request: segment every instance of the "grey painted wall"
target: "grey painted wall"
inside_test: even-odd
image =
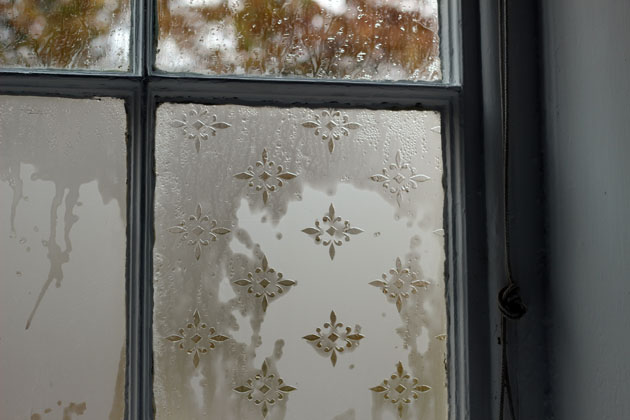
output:
[[[630,0],[557,0],[542,2],[543,56],[546,182],[548,207],[549,283],[548,297],[550,325],[547,330],[550,355],[551,411],[555,419],[630,419],[630,48]]]

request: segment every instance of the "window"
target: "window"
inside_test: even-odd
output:
[[[479,76],[476,5],[448,1],[398,2],[152,1],[84,3],[78,1],[46,3],[19,1],[2,3],[0,109],[2,224],[2,388],[12,382],[1,416],[40,418],[63,415],[118,419],[237,418],[462,418],[470,413],[482,419],[485,386],[468,386],[472,377],[485,382],[485,372],[471,367],[470,354],[487,352],[485,341],[474,334],[486,328],[482,317],[470,317],[471,281],[483,276],[484,261],[473,253],[484,247],[483,204],[469,191],[478,190],[483,176],[478,104]]]

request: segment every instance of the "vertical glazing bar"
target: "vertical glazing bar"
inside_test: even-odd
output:
[[[144,75],[151,75],[154,73],[155,53],[157,42],[157,12],[156,14],[157,6],[155,1],[145,0],[141,0],[145,2],[144,9],[145,13],[144,30],[145,37],[144,50],[144,60],[145,71]]]
[[[145,83],[143,87],[141,103],[142,117],[143,124],[138,124],[142,130],[141,159],[140,157],[143,190],[141,200],[142,224],[142,267],[141,271],[142,285],[141,295],[142,303],[142,329],[141,334],[142,346],[141,357],[143,362],[142,369],[142,389],[141,398],[142,410],[138,419],[149,420],[154,419],[153,382],[153,346],[152,339],[153,289],[153,262],[152,258],[154,241],[153,202],[155,182],[154,157],[155,109],[155,99],[149,90],[149,86]]]
[[[146,74],[145,69],[145,64],[146,56],[145,52],[146,48],[146,30],[145,26],[147,21],[146,14],[147,1],[145,0],[132,0],[132,29],[131,33],[132,35],[130,52],[131,50],[131,57],[130,64],[132,73],[137,76],[142,76]]]
[[[481,42],[481,31],[486,31],[487,27],[480,24],[480,9],[488,8],[489,1],[468,0],[461,2],[460,23],[462,32],[460,51],[462,59],[462,84],[465,88],[458,102],[460,109],[458,119],[451,124],[461,133],[455,137],[461,159],[455,166],[460,172],[456,179],[461,189],[459,195],[462,201],[461,212],[461,237],[464,254],[458,257],[466,264],[462,266],[466,275],[465,284],[465,306],[460,306],[459,311],[465,319],[466,337],[465,341],[466,349],[462,349],[468,361],[465,379],[468,419],[491,419],[491,349],[496,344],[492,342],[489,327],[490,323],[489,312],[494,310],[496,304],[489,302],[488,275],[488,251],[498,246],[488,236],[486,213],[486,180],[484,170],[484,159],[489,157],[488,151],[484,149],[484,131],[483,122],[488,116],[483,113],[487,101],[482,86],[482,73],[481,56],[487,53],[487,48],[482,53]],[[485,79],[492,86],[496,80]]]
[[[126,401],[126,419],[131,420],[140,418],[141,406],[139,395],[141,391],[142,375],[142,358],[140,353],[142,346],[140,335],[142,330],[141,319],[141,292],[142,224],[141,200],[142,180],[141,166],[142,153],[141,149],[142,143],[142,108],[140,91],[138,89],[133,96],[127,101],[128,121],[128,240],[127,255],[128,259],[127,280],[127,306],[128,320],[127,335],[128,339],[127,352],[128,367],[127,372]]]

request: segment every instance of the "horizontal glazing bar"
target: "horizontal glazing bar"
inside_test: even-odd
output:
[[[83,74],[79,75],[53,74],[0,74],[0,93],[7,94],[49,96],[84,97],[102,96],[129,97],[135,91],[139,90],[142,84],[142,79],[138,77],[115,77],[103,75],[91,75]]]
[[[56,74],[5,74],[0,77],[0,92],[14,94],[57,95],[61,96],[86,97],[102,95],[121,97],[127,97],[130,91],[142,88],[145,83],[152,97],[173,102],[193,101],[198,102],[280,105],[304,104],[319,106],[330,104],[339,104],[372,108],[433,108],[443,106],[459,96],[461,92],[461,87],[429,84],[389,83],[369,83],[338,81],[279,80],[223,78],[177,78],[158,76],[147,77],[99,75],[85,73],[80,75]]]
[[[459,96],[461,90],[459,87],[427,84],[391,83],[371,83],[293,80],[229,79],[185,78],[187,79],[153,76],[149,85],[150,95],[172,102],[183,102],[187,101],[200,102],[281,105],[302,105],[323,106],[329,104],[339,104],[372,108],[431,108],[443,106]]]

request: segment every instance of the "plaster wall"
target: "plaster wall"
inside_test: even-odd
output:
[[[630,245],[630,79],[630,1],[555,0],[541,2],[543,41],[544,116],[546,184],[549,256],[548,327],[550,394],[549,407],[553,419],[630,419]]]

